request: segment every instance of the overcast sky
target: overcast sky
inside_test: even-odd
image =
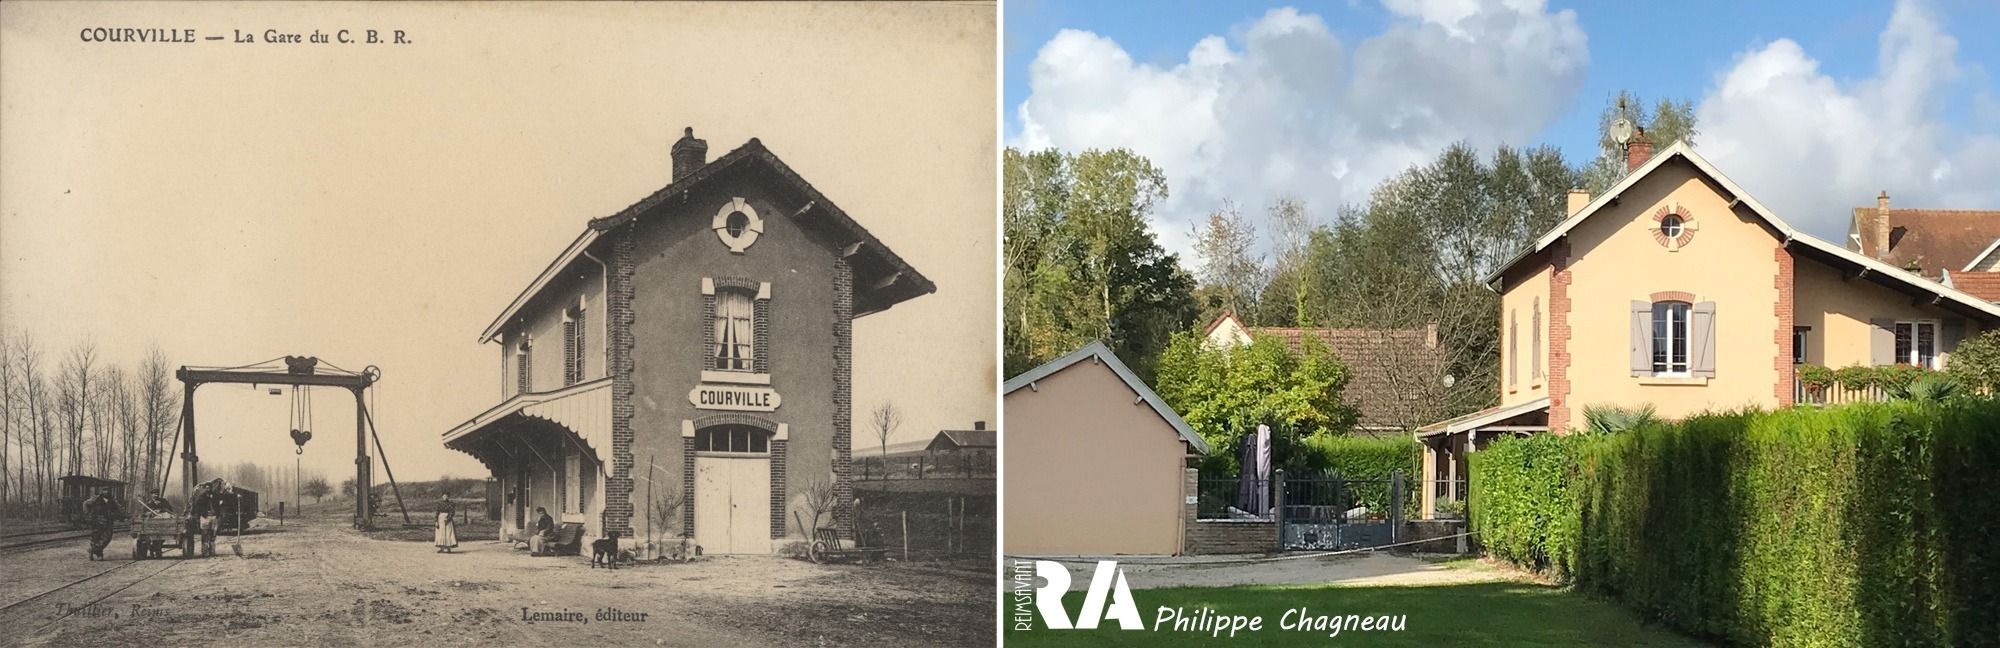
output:
[[[1188,222],[1230,199],[1259,216],[1272,199],[1289,194],[1304,198],[1324,218],[1340,203],[1360,203],[1380,181],[1462,139],[1488,153],[1498,144],[1559,146],[1573,163],[1595,157],[1599,113],[1618,89],[1694,101],[1700,123],[1696,149],[1790,223],[1833,241],[1843,236],[1849,212],[1887,189],[1897,206],[2000,209],[2000,108],[1990,74],[2000,55],[2000,4],[1984,0],[1873,2],[1687,0],[1676,2],[1592,2],[1528,0],[1399,0],[1264,4],[1183,2],[1135,10],[1093,3],[1020,0],[1006,4],[1004,95],[1006,144],[1030,148],[1130,147],[1164,169],[1172,192],[1156,230],[1170,250],[1185,252]]]
[[[477,343],[482,328],[595,217],[616,213],[670,181],[669,146],[691,125],[716,157],[755,137],[935,283],[940,291],[856,321],[856,420],[878,401],[894,400],[907,414],[894,443],[995,418],[996,17],[994,7],[973,5],[421,5],[345,4],[273,5],[8,5],[0,8],[0,322],[38,335],[52,360],[77,340],[94,338],[105,360],[134,367],[148,345],[158,344],[176,365],[239,365],[290,354],[315,355],[349,370],[380,366],[378,424],[396,477],[486,476],[480,463],[441,446],[441,433],[502,400],[498,347]],[[203,464],[249,459],[292,465],[286,398],[238,386],[209,386],[198,393]],[[339,478],[353,473],[353,403],[343,392],[316,390],[315,438],[302,457],[308,467]],[[235,44],[233,31],[300,33],[405,29],[407,45]],[[82,43],[78,31],[92,27],[186,28],[229,39],[182,44]]]

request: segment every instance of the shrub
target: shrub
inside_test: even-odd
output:
[[[1857,390],[1866,389],[1876,383],[1876,373],[1874,367],[1858,365],[1851,365],[1833,371],[1834,379],[1843,387],[1850,390]]]
[[[1797,376],[1800,382],[1815,393],[1823,393],[1825,389],[1829,387],[1835,383],[1835,371],[1824,366],[1807,364],[1797,366]]]
[[[1296,449],[1316,471],[1306,470],[1290,472],[1287,477],[1315,477],[1315,472],[1355,479],[1387,479],[1394,471],[1400,471],[1403,478],[1403,498],[1405,517],[1414,517],[1420,507],[1419,497],[1422,460],[1421,445],[1407,437],[1374,438],[1327,434],[1307,436],[1298,442]],[[1377,509],[1388,505],[1387,488],[1379,484],[1358,483],[1352,485],[1354,494]]]
[[[1471,526],[1492,555],[1545,571],[1615,598],[1644,615],[1695,635],[1740,645],[1971,645],[2000,635],[2000,616],[1990,612],[2000,594],[2000,471],[2000,403],[1961,399],[1952,401],[1873,403],[1830,408],[1703,415],[1675,424],[1652,424],[1626,434],[1553,436],[1501,441],[1472,456]]]
[[[1987,331],[1961,342],[1951,354],[1945,371],[1966,388],[1976,392],[1991,394],[2000,389],[2000,329]]]
[[[1657,421],[1656,407],[1650,403],[1635,408],[1625,408],[1609,405],[1590,405],[1585,407],[1584,411],[1587,427],[1591,432],[1607,434],[1612,433],[1627,432]]]

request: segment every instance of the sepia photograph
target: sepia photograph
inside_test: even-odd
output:
[[[305,4],[32,2],[0,6],[0,635],[11,645],[992,645],[995,639],[998,453],[997,8],[993,3]]]

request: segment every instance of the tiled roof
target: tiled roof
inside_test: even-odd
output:
[[[1918,274],[1936,280],[1941,270],[1959,270],[2000,238],[2000,211],[1992,210],[1893,209],[1889,210],[1890,227],[1889,250],[1883,261],[1898,268],[1918,267]],[[1875,241],[1869,234],[1876,225],[1879,214],[1877,207],[1855,207],[1854,216],[1860,234],[1861,254],[1877,257]]]
[[[932,450],[958,448],[990,448],[997,447],[997,435],[995,430],[987,429],[979,430],[943,430],[933,439],[928,448]]]
[[[1949,274],[1952,286],[1960,291],[1991,302],[2000,302],[2000,272],[1962,272],[1954,271]]]
[[[1252,333],[1276,336],[1295,352],[1307,333],[1317,335],[1350,370],[1350,378],[1342,398],[1359,409],[1358,425],[1364,427],[1401,427],[1414,425],[1422,406],[1418,383],[1435,380],[1444,373],[1444,351],[1432,341],[1432,333],[1425,329],[1378,330],[1374,329],[1307,329],[1288,327],[1251,328]]]

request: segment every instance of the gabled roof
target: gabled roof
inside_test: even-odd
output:
[[[1005,382],[1003,394],[1010,394],[1019,389],[1031,387],[1036,382],[1086,359],[1094,359],[1108,367],[1131,389],[1175,430],[1182,440],[1189,444],[1195,452],[1205,455],[1210,452],[1210,447],[1191,427],[1148,386],[1141,380],[1101,341],[1095,341],[1069,354],[1023,373]]]
[[[1971,258],[1971,260],[1961,269],[1964,271],[1972,271],[1994,254],[1996,250],[2000,250],[2000,238],[1997,238],[1980,252]]]
[[[925,449],[932,450],[959,448],[992,448],[997,447],[997,431],[990,429],[980,429],[976,430],[941,430]]]
[[[1951,287],[1960,291],[1988,301],[2000,301],[2000,272],[1972,272],[1945,273],[1946,280]]]
[[[672,197],[687,195],[711,179],[739,172],[761,172],[800,206],[786,216],[829,237],[837,253],[845,257],[853,271],[853,318],[880,312],[900,302],[937,291],[936,285],[901,258],[785,164],[754,137],[744,145],[712,161],[615,214],[590,220],[585,230],[514,299],[481,335],[481,343],[495,339],[508,321],[544,290],[553,279],[584,255],[601,237],[612,234]]]
[[[1634,170],[1610,189],[1542,236],[1535,243],[1485,278],[1485,283],[1496,291],[1508,273],[1528,258],[1542,254],[1581,223],[1609,205],[1652,172],[1677,159],[1692,165],[1732,198],[1731,207],[1743,206],[1769,226],[1794,252],[1802,252],[1820,262],[1843,269],[1906,293],[1931,295],[1940,305],[1947,305],[1961,313],[2000,321],[2000,306],[1797,230],[1778,217],[1680,140],[1672,145],[1659,151],[1642,166]]]
[[[1347,366],[1350,372],[1343,399],[1354,404],[1359,412],[1358,427],[1366,429],[1387,428],[1403,429],[1418,422],[1423,403],[1415,402],[1422,397],[1410,389],[1412,380],[1433,381],[1445,371],[1445,352],[1435,342],[1434,331],[1424,328],[1402,329],[1268,327],[1246,327],[1229,312],[1216,318],[1207,328],[1210,335],[1229,319],[1249,335],[1272,335],[1283,341],[1291,351],[1298,352],[1303,337],[1311,335],[1325,342],[1331,354]]]

